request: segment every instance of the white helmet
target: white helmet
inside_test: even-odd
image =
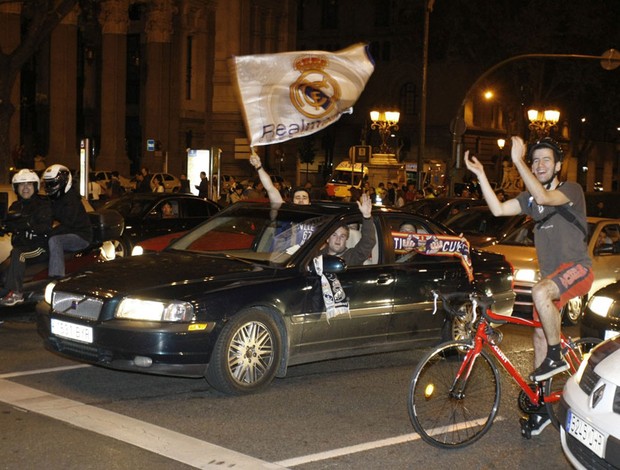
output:
[[[22,169],[13,175],[12,182],[13,188],[16,194],[18,194],[18,185],[21,183],[33,183],[35,188],[35,193],[38,192],[40,185],[40,180],[37,174],[33,170],[27,169]]]
[[[58,199],[63,194],[68,192],[71,187],[72,181],[71,171],[63,165],[55,164],[47,168],[44,173],[42,178],[45,185],[46,194],[53,199]]]

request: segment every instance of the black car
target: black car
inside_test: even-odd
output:
[[[48,285],[45,302],[38,304],[38,328],[47,348],[68,357],[116,369],[191,377],[205,377],[215,389],[232,394],[252,392],[285,375],[289,366],[320,360],[411,348],[437,342],[441,335],[459,335],[458,322],[444,324],[443,314],[433,314],[433,290],[449,291],[471,289],[469,272],[473,275],[475,287],[496,297],[496,311],[510,316],[515,297],[511,287],[512,269],[503,256],[466,249],[467,243],[425,217],[384,208],[374,208],[371,221],[377,239],[364,264],[347,266],[341,257],[320,255],[328,237],[339,227],[349,227],[348,248],[362,236],[358,227],[363,218],[356,204],[323,202],[304,205],[257,203],[236,203],[172,243],[165,251],[117,259]],[[418,243],[419,252],[410,251],[412,239]],[[341,314],[333,317],[336,302]]]
[[[581,320],[580,327],[582,337],[597,337],[603,339],[607,339],[620,334],[620,280],[602,288],[592,295],[587,303],[584,314]]]
[[[452,229],[456,233],[463,234],[470,242],[475,247],[482,248],[491,245],[500,241],[515,228],[520,226],[527,220],[527,216],[523,214],[513,216],[501,217],[493,215],[489,208],[485,203],[480,205],[473,205],[467,209],[461,211],[444,221],[445,225]]]
[[[133,247],[139,242],[143,240],[171,233],[186,231],[196,226],[218,212],[221,208],[217,203],[197,197],[191,194],[177,193],[128,193],[117,199],[112,200],[105,204],[104,209],[112,209],[118,212],[124,217],[125,227],[122,237],[115,241],[116,255],[120,257],[129,256]]]
[[[452,197],[439,197],[435,198],[428,198],[418,199],[404,205],[402,211],[417,213],[431,218],[435,221],[443,224],[448,219],[458,213],[468,209],[473,206],[485,205],[487,203],[484,200],[472,198]]]

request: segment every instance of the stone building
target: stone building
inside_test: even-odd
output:
[[[77,8],[62,21],[45,44],[22,71],[20,85],[13,95],[17,110],[12,119],[10,135],[11,149],[22,143],[31,155],[41,154],[47,157],[47,163],[58,162],[77,169],[80,138],[89,137],[92,143],[91,162],[97,169],[116,169],[126,176],[145,165],[152,171],[161,171],[166,164],[170,173],[178,174],[184,171],[186,148],[218,148],[222,150],[221,172],[237,174],[241,171],[235,150],[246,134],[237,100],[232,88],[227,63],[229,56],[295,50],[295,0],[103,0],[89,3],[90,8],[81,10]],[[26,21],[20,15],[19,4],[1,4],[0,10],[1,39],[3,46],[19,43],[20,26]],[[147,151],[146,140],[156,141],[155,151]]]

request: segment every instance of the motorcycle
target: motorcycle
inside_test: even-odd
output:
[[[96,263],[109,261],[115,258],[115,248],[112,241],[121,238],[124,228],[124,220],[121,214],[115,210],[101,209],[88,213],[93,229],[93,239],[90,245],[83,250],[65,253],[65,271],[67,275],[81,271]],[[48,256],[43,256],[38,258],[31,263],[27,263],[25,273],[23,291],[24,303],[35,303],[43,299],[45,287],[49,283],[48,266]],[[10,262],[10,256],[0,265],[0,275],[4,284],[4,276]],[[0,290],[0,298],[9,293],[3,286]],[[7,214],[6,217],[19,217],[19,214]],[[2,230],[0,226],[0,235],[2,235]],[[4,238],[9,236],[4,234]]]

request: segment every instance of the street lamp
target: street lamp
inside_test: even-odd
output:
[[[387,138],[393,132],[399,129],[398,125],[400,114],[398,111],[376,111],[374,110],[370,112],[371,125],[371,129],[376,130],[379,132],[381,139],[380,154],[387,154],[391,148],[387,144]]]
[[[561,113],[557,110],[552,109],[541,111],[535,109],[531,109],[527,111],[528,118],[530,122],[529,127],[535,137],[536,138],[531,140],[538,140],[546,136],[548,136],[552,129],[556,128]]]
[[[506,140],[502,138],[498,138],[497,141],[498,148],[502,151],[505,145],[506,141]]]

